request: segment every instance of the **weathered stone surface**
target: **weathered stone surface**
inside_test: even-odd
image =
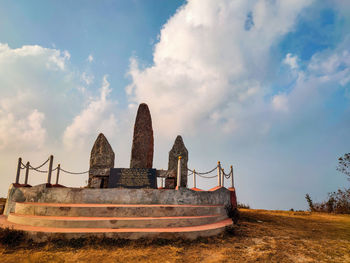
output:
[[[110,172],[108,188],[130,188],[135,189],[146,188],[150,188],[157,189],[157,184],[156,169],[144,168],[113,168]]]
[[[164,188],[167,189],[175,189],[176,185],[176,178],[166,178],[165,180],[165,184]]]
[[[157,177],[170,178],[176,178],[176,171],[174,170],[156,170],[156,175]]]
[[[116,188],[100,189],[76,188],[61,188],[49,187],[45,184],[29,187],[15,187],[11,185],[9,190],[4,214],[8,216],[9,213],[15,213],[16,202],[61,203],[70,204],[74,203],[79,204],[163,204],[179,204],[202,205],[207,205],[216,204],[225,206],[231,204],[231,191],[223,187],[219,188],[214,191],[208,191],[198,192],[185,188],[181,188],[177,190],[139,189]]]
[[[108,182],[109,176],[96,176],[89,178],[89,188],[108,188]]]
[[[139,105],[139,106],[135,122],[134,129],[132,149],[131,156],[130,168],[152,168],[153,162],[154,142],[152,125],[152,121],[149,109],[147,104],[143,103]]]
[[[114,167],[114,161],[115,155],[113,151],[113,150],[104,134],[100,133],[97,138],[95,142],[91,151],[90,162],[90,168],[105,168],[109,167],[110,168]]]
[[[176,185],[175,180],[176,182],[176,171],[174,170],[158,170],[156,171],[157,177],[161,177],[164,178],[165,183],[164,186],[165,189],[175,189]]]
[[[112,148],[109,143],[105,136],[101,132],[97,138],[91,151],[90,160],[89,178],[88,187],[91,188],[108,188],[108,180],[110,172],[110,168],[114,168],[114,163],[115,155]]]
[[[180,156],[182,157],[181,166],[181,187],[186,187],[187,185],[188,165],[187,167],[188,161],[188,152],[184,144],[182,137],[178,135],[171,150],[169,152],[168,170],[173,170],[177,171],[178,159],[179,155]]]

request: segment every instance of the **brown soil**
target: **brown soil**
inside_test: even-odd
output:
[[[350,262],[350,215],[334,215],[317,213],[255,210],[241,209],[241,219],[238,225],[227,231],[223,236],[207,239],[198,240],[193,242],[179,241],[152,242],[146,241],[142,242],[112,243],[104,242],[81,246],[76,243],[60,242],[37,245],[29,244],[23,244],[15,248],[10,248],[0,245],[1,262],[257,262]]]
[[[0,215],[4,213],[3,212],[6,202],[6,198],[0,198]]]

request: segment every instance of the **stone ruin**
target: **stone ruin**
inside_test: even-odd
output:
[[[143,103],[139,105],[134,126],[134,130],[132,147],[130,164],[130,168],[114,168],[114,163],[115,155],[112,148],[105,136],[101,133],[97,138],[91,151],[88,188],[107,188],[114,187],[137,188],[157,188],[156,181],[156,177],[164,178],[165,182],[165,188],[173,190],[176,186],[176,181],[178,157],[182,156],[181,171],[181,187],[187,187],[187,174],[188,152],[180,135],[176,139],[172,148],[169,153],[169,157],[168,170],[160,170],[152,169],[153,163],[154,145],[154,141],[151,115],[147,104]]]
[[[130,168],[152,168],[153,163],[154,143],[152,124],[152,120],[148,106],[144,103],[139,105],[136,117],[134,128],[133,140],[132,149],[131,155]]]
[[[115,155],[113,150],[111,146],[105,136],[101,132],[97,138],[95,142],[91,151],[90,160],[90,164],[88,186],[90,188],[107,188],[111,168],[114,168]]]
[[[169,151],[168,170],[168,171],[172,170],[175,171],[175,175],[176,174],[178,162],[178,157],[180,156],[182,157],[181,166],[181,181],[180,185],[181,187],[185,187],[187,186],[187,182],[188,166],[187,167],[188,159],[188,152],[184,144],[182,137],[178,135],[171,150]],[[168,179],[165,185],[169,185],[169,183],[167,183]]]
[[[168,170],[157,170],[152,168],[154,143],[151,117],[147,104],[141,104],[138,110],[134,128],[134,132],[130,164],[130,168],[114,168],[115,160],[115,155],[111,146],[103,134],[99,134],[91,151],[88,189],[65,187],[56,187],[46,184],[29,187],[13,184],[10,187],[4,213],[6,217],[0,217],[0,227],[7,227],[23,231],[29,242],[43,242],[53,239],[71,239],[91,237],[121,239],[162,238],[170,239],[179,238],[192,239],[216,235],[223,232],[227,226],[232,225],[232,219],[227,217],[233,214],[238,205],[234,188],[227,189],[219,186],[207,191],[186,188],[188,169],[187,171],[188,153],[181,136],[177,136],[172,148],[169,152]],[[178,156],[182,156],[180,186],[176,187],[176,179],[178,160]],[[165,179],[165,188],[174,190],[158,190],[157,177]],[[72,231],[65,231],[68,227]],[[38,210],[39,214],[33,213]]]

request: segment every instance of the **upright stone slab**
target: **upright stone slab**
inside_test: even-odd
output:
[[[188,165],[187,167],[188,161],[188,152],[184,144],[182,137],[178,135],[171,150],[170,149],[169,155],[168,170],[173,170],[177,171],[178,159],[179,155],[180,156],[182,157],[181,164],[181,187],[186,187],[187,185]]]
[[[88,188],[108,188],[108,181],[110,173],[110,168],[114,168],[114,163],[115,155],[112,148],[109,143],[105,136],[101,132],[97,138],[91,151],[90,162],[89,177]]]
[[[149,109],[146,103],[140,104],[138,109],[134,127],[132,150],[131,157],[130,168],[152,168],[153,162],[154,142],[152,125],[152,121]]]

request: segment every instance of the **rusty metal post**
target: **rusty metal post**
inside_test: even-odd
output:
[[[231,171],[230,169],[231,177],[231,187],[234,188],[234,177],[233,170],[233,166],[231,165],[230,167]]]
[[[196,188],[196,173],[194,168],[193,173],[193,184],[194,186],[192,187]]]
[[[58,185],[59,180],[60,168],[60,164],[58,164],[56,176],[56,185]]]
[[[177,188],[179,188],[181,184],[181,161],[182,157],[180,156],[179,155],[178,160],[177,179]]]
[[[17,170],[15,183],[18,184],[19,184],[20,174],[22,159],[20,156],[18,160]]]
[[[217,170],[218,184],[218,186],[221,186],[221,166],[220,161],[218,161]]]
[[[53,165],[53,156],[52,154],[49,158],[49,166],[48,173],[47,184],[51,184],[52,167]]]
[[[222,167],[221,172],[221,186],[224,187],[224,170]]]
[[[26,163],[26,167],[25,180],[24,184],[27,185],[28,183],[29,169],[30,162],[29,161]]]

